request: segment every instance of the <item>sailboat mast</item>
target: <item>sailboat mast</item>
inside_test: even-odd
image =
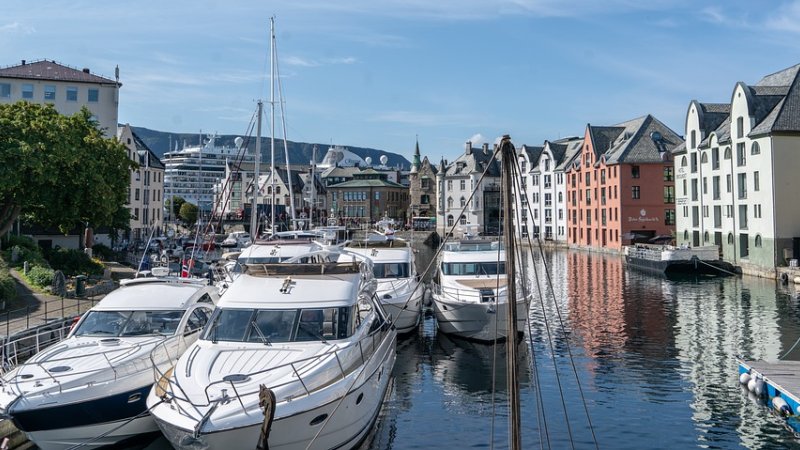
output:
[[[254,169],[253,196],[251,211],[251,219],[250,232],[253,243],[258,237],[258,205],[259,183],[260,174],[261,152],[261,135],[262,113],[263,104],[260,99],[257,103],[257,137],[255,146]]]
[[[271,58],[270,65],[270,95],[271,117],[271,157],[270,168],[271,190],[271,232],[275,233],[275,212],[276,192],[275,177],[276,173],[275,166],[275,83],[275,57],[274,46],[275,42],[274,23],[274,17],[270,17],[270,32],[271,36],[270,51]]]
[[[504,134],[500,144],[500,153],[502,166],[503,184],[503,233],[506,258],[505,264],[509,282],[507,286],[507,337],[506,341],[507,353],[507,386],[509,398],[509,447],[513,450],[521,449],[521,438],[520,434],[521,424],[519,414],[520,410],[519,385],[517,366],[517,299],[515,277],[516,270],[515,265],[516,245],[512,214],[514,203],[512,188],[514,180],[513,173],[513,165],[516,160],[516,153],[509,136]]]
[[[316,171],[317,147],[314,144],[312,153],[311,170],[311,191],[312,189],[311,198],[311,205],[309,213],[310,221],[310,228],[314,227],[314,211],[317,205],[316,200],[316,187],[315,183]]]

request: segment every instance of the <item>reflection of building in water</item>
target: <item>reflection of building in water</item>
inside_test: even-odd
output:
[[[693,420],[698,434],[698,441],[716,441],[719,437],[716,428],[736,428],[741,439],[752,441],[743,443],[750,448],[760,446],[758,436],[764,433],[763,427],[771,420],[765,410],[761,411],[741,393],[736,379],[736,355],[742,355],[748,359],[777,359],[783,347],[781,341],[782,328],[779,324],[774,280],[728,278],[688,284],[664,283],[665,298],[675,302],[675,345],[681,373],[691,383]],[[741,420],[735,421],[728,420],[737,413]]]

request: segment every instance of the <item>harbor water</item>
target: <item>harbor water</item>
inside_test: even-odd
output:
[[[800,440],[783,418],[776,417],[739,387],[736,358],[776,360],[800,338],[800,303],[792,287],[785,288],[770,280],[747,277],[669,279],[629,268],[618,255],[559,250],[540,255],[529,252],[522,256],[532,282],[531,327],[518,345],[520,367],[522,448],[583,449],[660,449],[715,448],[800,449]],[[504,347],[472,343],[437,333],[435,319],[429,314],[417,331],[399,340],[397,361],[390,393],[373,432],[360,449],[508,448],[508,418]],[[435,251],[421,245],[417,260],[420,271],[427,266]],[[146,447],[169,448],[161,437]],[[786,358],[800,360],[800,348]]]

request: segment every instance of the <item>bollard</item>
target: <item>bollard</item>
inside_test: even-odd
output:
[[[27,275],[29,271],[29,263],[28,261],[24,261],[23,264],[23,271],[24,275]]]

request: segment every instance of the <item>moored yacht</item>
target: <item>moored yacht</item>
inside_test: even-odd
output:
[[[508,279],[505,266],[506,256],[502,244],[496,241],[469,239],[465,239],[455,242],[447,242],[439,257],[437,274],[438,282],[433,282],[432,295],[437,325],[440,331],[464,338],[488,342],[507,338],[508,331],[506,315],[508,304],[507,287]],[[527,302],[521,298],[515,301],[517,309],[517,328],[521,330],[527,317]]]
[[[369,257],[372,261],[374,275],[377,282],[377,296],[399,333],[403,334],[415,330],[420,322],[424,292],[424,286],[420,285],[420,278],[416,271],[413,250],[407,241],[397,238],[392,234],[370,234],[367,239],[351,241],[344,249]]]
[[[395,360],[396,331],[376,299],[371,261],[358,255],[319,250],[282,262],[242,264],[243,271],[221,297],[218,308],[202,336],[180,359],[173,370],[166,372],[148,398],[151,412],[169,442],[177,449],[224,449],[253,448],[259,443],[264,414],[259,404],[260,385],[271,389],[276,400],[268,443],[270,449],[314,449],[351,448],[364,439],[378,415]]]
[[[205,280],[170,277],[128,279],[82,316],[66,340],[41,352],[3,376],[0,391],[0,410],[41,449],[92,448],[108,445],[158,429],[146,407],[146,398],[156,378],[156,368],[161,372],[172,366],[183,351],[195,341],[211,315],[217,296],[217,289]]]

